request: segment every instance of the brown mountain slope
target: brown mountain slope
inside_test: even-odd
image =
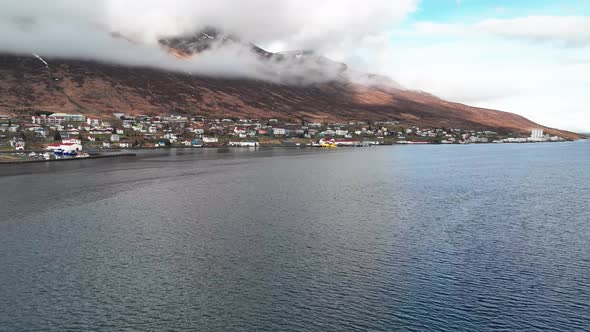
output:
[[[417,125],[431,127],[446,127],[523,133],[540,126],[516,114],[471,107],[456,103],[451,103],[422,92],[370,87],[350,83],[334,82],[302,86],[291,86],[254,80],[202,77],[147,68],[136,68],[85,61],[48,59],[50,70],[37,58],[2,55],[0,59],[0,112],[9,113],[17,109],[30,108],[52,111],[79,112],[89,115],[106,116],[114,112],[141,114],[181,113],[220,117],[274,118],[317,121],[369,120],[397,120],[407,125]],[[547,132],[571,139],[581,138],[577,134],[546,128]]]

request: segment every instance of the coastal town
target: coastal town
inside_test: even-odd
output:
[[[302,120],[297,122],[280,119],[259,119],[229,118],[211,119],[201,116],[173,115],[166,116],[130,115],[122,113],[114,113],[105,118],[89,117],[81,114],[59,113],[30,110],[17,117],[0,115],[0,156],[0,160],[51,160],[65,158],[82,158],[90,156],[88,152],[100,153],[105,151],[175,147],[193,148],[214,147],[256,147],[267,146],[336,148],[341,147],[362,147],[378,145],[407,144],[463,144],[557,142],[566,140],[562,137],[546,135],[542,129],[534,129],[529,137],[516,133],[502,134],[492,131],[481,131],[457,128],[429,128],[405,125],[395,121],[353,121],[337,123],[308,122]]]

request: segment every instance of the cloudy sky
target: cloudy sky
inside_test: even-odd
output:
[[[127,64],[164,66],[183,70],[186,63],[170,57],[157,45],[157,38],[193,32],[205,26],[216,26],[273,51],[300,49],[313,49],[337,60],[346,62],[357,69],[388,75],[406,87],[430,92],[444,98],[473,105],[515,112],[545,125],[578,131],[590,132],[589,90],[590,86],[590,0],[321,0],[206,0],[52,0],[0,0],[0,52],[38,53],[44,56],[61,56],[99,59]],[[253,75],[254,61],[246,56],[236,61],[234,52],[199,58],[189,70],[211,74]],[[119,32],[132,41],[111,38],[110,32]]]
[[[590,132],[590,25],[590,1],[584,0],[489,0],[424,0],[419,3],[416,11],[409,14],[406,19],[389,34],[388,40],[391,44],[390,55],[378,61],[385,70],[403,84],[413,88],[425,90],[446,98],[475,105],[514,112],[546,125],[578,131]]]

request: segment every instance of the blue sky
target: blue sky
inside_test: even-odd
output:
[[[475,21],[479,19],[492,17],[499,18],[513,18],[530,15],[577,15],[590,13],[590,1],[584,0],[557,1],[553,0],[422,0],[419,5],[419,9],[410,17],[411,20],[422,21],[447,22],[457,20]]]

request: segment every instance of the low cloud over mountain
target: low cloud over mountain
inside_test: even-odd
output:
[[[199,74],[273,79],[274,74],[308,66],[276,66],[269,69],[267,64],[260,64],[260,54],[254,51],[245,43],[218,43],[197,57],[183,58],[170,56],[169,49],[163,48],[161,41],[168,38],[189,38],[212,26],[229,35],[274,51],[301,50],[313,50],[318,54],[329,54],[344,58],[363,45],[381,35],[384,27],[398,22],[415,9],[417,0],[390,1],[384,0],[369,0],[362,3],[350,0],[304,1],[289,0],[215,1],[174,0],[166,1],[146,0],[117,1],[113,0],[95,1],[56,0],[51,2],[27,0],[17,2],[0,0],[0,52],[22,54],[36,53],[43,56],[97,60],[127,65],[156,67]],[[311,81],[326,78],[319,75],[308,77]]]

